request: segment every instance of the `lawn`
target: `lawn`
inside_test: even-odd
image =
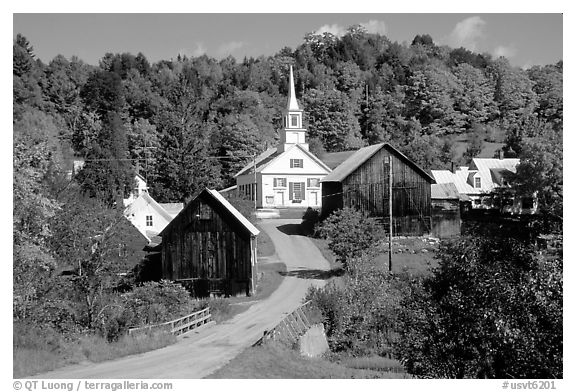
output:
[[[399,366],[396,362],[382,358],[349,359],[338,362],[333,362],[327,359],[321,358],[316,359],[304,357],[297,352],[279,344],[271,343],[265,345],[247,348],[227,364],[206,378],[219,379],[345,379],[360,378],[364,379],[381,378],[389,379],[404,378],[410,378],[405,372],[390,372],[382,369]]]
[[[432,268],[438,265],[437,261],[434,257],[437,246],[436,242],[425,237],[394,237],[392,243],[392,272],[409,272],[414,274],[427,273]],[[311,238],[314,243],[328,262],[333,270],[337,270],[343,267],[334,254],[329,248],[327,240],[319,238]],[[376,259],[384,268],[388,268],[388,242],[381,246],[382,250],[376,258]]]

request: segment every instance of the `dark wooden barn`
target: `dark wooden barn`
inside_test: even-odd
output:
[[[210,189],[204,189],[168,224],[160,234],[162,238],[162,278],[183,283],[196,297],[205,297],[212,294],[221,295],[237,295],[243,293],[249,294],[255,292],[256,238],[260,232],[218,192]]]
[[[388,143],[382,143],[359,149],[351,155],[322,180],[322,218],[336,210],[345,207],[350,207],[359,210],[369,216],[381,218],[384,225],[388,226],[389,219],[390,159],[392,164],[392,201],[393,235],[423,235],[431,232],[431,184],[435,182],[432,177],[403,154]]]
[[[444,184],[432,184],[431,189],[432,219],[432,230],[431,234],[435,237],[440,238],[448,238],[460,236],[461,231],[461,226],[460,203],[461,197],[454,183],[446,183]]]

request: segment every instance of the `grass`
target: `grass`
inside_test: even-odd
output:
[[[257,257],[260,258],[272,257],[275,253],[275,248],[271,239],[267,233],[263,230],[256,223],[256,226],[260,232],[257,238]]]
[[[354,362],[350,361],[332,362],[323,358],[311,358],[303,357],[297,352],[279,344],[270,343],[265,345],[247,348],[226,365],[207,377],[214,379],[341,379],[364,378],[409,378],[406,373],[390,372],[383,370],[382,363],[378,363],[373,359],[366,363],[371,366],[377,363],[376,369],[369,369],[360,361]]]
[[[14,324],[13,373],[14,378],[20,378],[53,370],[65,366],[80,363],[87,361],[94,362],[100,362],[129,355],[141,353],[168,346],[176,341],[176,337],[166,331],[156,331],[129,336],[125,335],[116,342],[109,343],[103,338],[95,334],[83,335],[79,334],[65,336],[55,331],[45,328],[41,329]]]
[[[423,237],[399,237],[392,240],[392,272],[408,272],[414,274],[422,274],[429,273],[432,268],[436,267],[438,263],[434,256],[437,245]],[[384,266],[388,267],[389,257],[387,242],[383,247],[383,251],[376,257],[376,261]]]
[[[478,156],[478,158],[493,158],[496,151],[500,149],[504,146],[505,133],[503,131],[495,135],[493,142],[488,141],[484,140],[483,148],[481,152]],[[462,157],[467,148],[468,144],[471,134],[463,134],[458,136],[454,140],[454,145],[455,157],[458,158]]]
[[[431,270],[429,269],[437,266],[438,262],[434,258],[436,246],[427,241],[425,237],[397,237],[393,239],[392,272],[409,272],[414,274],[427,273]],[[343,268],[342,263],[336,260],[336,257],[329,247],[327,240],[319,238],[311,238],[311,239],[327,261],[329,262],[331,269],[335,270]],[[388,247],[387,243],[382,248],[382,252],[376,257],[376,261],[383,266],[388,267]]]

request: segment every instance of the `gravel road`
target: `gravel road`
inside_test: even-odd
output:
[[[149,379],[160,378],[191,379],[202,378],[217,370],[261,337],[264,331],[272,328],[287,314],[294,310],[301,302],[310,285],[323,286],[324,280],[314,278],[329,268],[329,264],[309,238],[294,234],[299,219],[269,219],[260,221],[259,226],[269,234],[275,246],[278,259],[286,264],[288,273],[279,287],[269,298],[256,302],[244,312],[223,323],[202,327],[200,331],[193,331],[179,338],[176,344],[149,352],[100,363],[88,363],[70,366],[35,376],[35,378],[58,378]]]

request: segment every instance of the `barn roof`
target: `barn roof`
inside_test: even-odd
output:
[[[362,148],[358,150],[351,155],[322,180],[322,182],[340,182],[342,181],[368,160],[381,149],[385,148],[404,162],[430,182],[435,183],[434,178],[399,151],[388,143],[381,143]]]
[[[460,195],[454,183],[444,183],[440,184],[431,184],[431,199],[459,199]]]
[[[183,209],[184,205],[183,203],[157,203],[162,207],[163,207],[165,211],[173,217],[174,217]]]
[[[226,199],[217,191],[206,188],[198,193],[184,208],[164,229],[158,236],[161,236],[170,229],[172,225],[176,220],[181,219],[180,215],[197,199],[203,197],[206,195],[218,204],[234,218],[241,227],[254,236],[258,235],[260,231]]]
[[[255,236],[261,232],[243,215],[223,196],[217,191],[206,188],[205,191],[209,194],[215,199],[235,217],[251,234]]]

